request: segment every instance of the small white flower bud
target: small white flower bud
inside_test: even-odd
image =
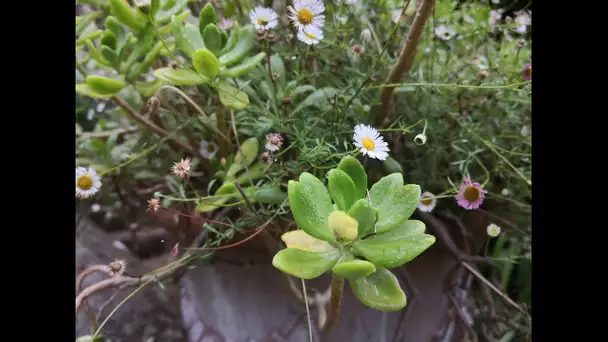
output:
[[[427,138],[425,134],[419,134],[414,137],[414,142],[418,145],[424,145],[426,142]]]

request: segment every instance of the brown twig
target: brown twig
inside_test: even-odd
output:
[[[328,313],[327,319],[321,329],[323,335],[328,336],[337,324],[340,314],[341,307],[343,295],[344,282],[344,278],[336,275],[332,273],[332,279],[330,287],[331,291]]]
[[[110,268],[106,265],[94,265],[85,269],[77,276],[76,283],[76,293],[79,293],[82,286],[82,284],[85,278],[94,273],[100,272],[105,274],[108,275],[109,269]]]
[[[402,78],[403,74],[411,68],[417,47],[425,24],[434,6],[435,0],[422,0],[416,15],[410,31],[406,37],[400,54],[396,63],[393,67],[386,81],[387,85],[396,83]],[[380,99],[381,103],[375,114],[375,125],[380,126],[387,116],[393,93],[395,87],[384,87],[381,92]]]
[[[143,125],[152,131],[164,138],[169,136],[169,132],[153,123],[140,115],[124,100],[117,96],[110,97],[124,109],[128,116],[137,122]],[[170,141],[169,139],[169,144],[174,148],[183,150],[187,152],[192,155],[198,155],[198,153],[195,149],[181,141],[172,137]]]

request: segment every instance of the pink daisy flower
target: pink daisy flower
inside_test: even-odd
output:
[[[522,78],[526,81],[530,81],[532,78],[532,69],[531,64],[526,64],[528,65],[525,65],[522,71]]]
[[[483,202],[486,192],[480,184],[476,182],[471,182],[466,176],[456,196],[457,203],[463,208],[468,210],[475,209],[479,208]]]

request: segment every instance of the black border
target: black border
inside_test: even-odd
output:
[[[536,4],[532,20],[534,74],[533,89],[533,235],[533,301],[535,305],[533,336],[536,341],[553,340],[551,334],[566,340],[594,340],[595,332],[602,332],[601,302],[604,297],[602,252],[606,250],[600,237],[606,226],[599,207],[603,202],[604,162],[608,154],[602,147],[605,127],[598,119],[604,119],[603,101],[606,97],[600,73],[605,70],[604,54],[600,52],[603,41],[603,10],[593,10],[590,3],[556,3],[541,1]],[[37,338],[48,336],[67,341],[75,338],[73,324],[75,317],[73,302],[75,295],[74,280],[75,260],[72,242],[74,218],[71,205],[75,200],[72,188],[75,144],[73,123],[68,122],[75,105],[74,88],[74,5],[69,1],[40,2],[31,5],[26,20],[23,7],[5,8],[5,14],[21,16],[6,32],[5,70],[16,74],[5,77],[5,85],[11,89],[4,96],[5,104],[14,101],[16,110],[5,110],[4,120],[21,119],[22,123],[6,123],[5,132],[15,129],[17,134],[4,134],[5,184],[18,184],[10,194],[9,207],[4,207],[5,217],[15,217],[4,225],[3,235],[10,256],[4,263],[14,265],[6,276],[9,287],[8,298],[15,296],[18,303],[6,306],[15,323],[23,322],[22,335]],[[590,311],[583,306],[588,304],[598,309]]]

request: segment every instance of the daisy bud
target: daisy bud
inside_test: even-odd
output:
[[[488,236],[492,237],[496,237],[500,234],[501,230],[501,228],[497,225],[493,223],[491,223],[487,228],[487,232]]]
[[[414,137],[414,142],[418,145],[424,145],[426,142],[427,138],[425,134],[419,134]]]
[[[501,191],[501,195],[504,196],[508,196],[509,194],[509,190],[507,188],[503,188]]]

